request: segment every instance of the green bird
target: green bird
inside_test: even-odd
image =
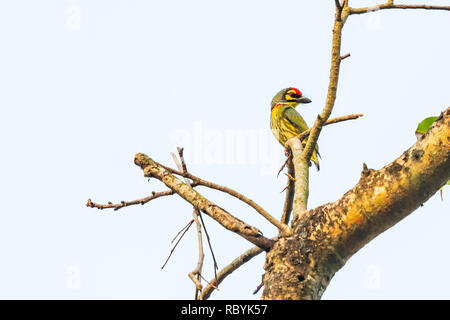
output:
[[[299,104],[311,103],[311,100],[304,96],[300,90],[291,87],[282,90],[274,97],[271,103],[271,119],[270,124],[272,132],[279,142],[285,147],[286,142],[291,138],[296,136],[308,129],[308,127],[305,121],[302,117],[295,109]],[[311,157],[311,159],[316,166],[318,171],[320,168],[318,158],[319,154],[317,145]]]

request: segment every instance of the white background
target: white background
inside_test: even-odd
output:
[[[190,171],[201,177],[234,188],[258,202],[264,208],[279,218],[283,206],[285,177],[275,178],[283,159],[283,149],[269,131],[269,104],[274,94],[288,85],[297,87],[314,102],[298,109],[310,124],[324,105],[328,83],[334,1],[174,1],[112,0],[30,1],[1,1],[0,6],[0,127],[2,156],[0,170],[0,298],[52,299],[193,299],[194,288],[187,275],[197,265],[196,229],[189,230],[164,270],[159,270],[169,253],[173,236],[191,219],[191,206],[177,197],[158,199],[145,205],[114,211],[85,208],[88,197],[97,202],[132,200],[166,188],[158,181],[147,181],[133,162],[134,153],[143,152],[163,163],[173,165],[170,155],[182,137]],[[311,171],[310,208],[337,199],[358,181],[363,162],[375,170],[389,163],[415,142],[414,130],[421,119],[438,114],[449,106],[450,12],[390,10],[349,18],[343,32],[342,53],[352,53],[342,64],[338,96],[332,117],[361,112],[365,118],[324,128],[320,138],[321,172]],[[436,194],[422,207],[364,247],[335,275],[323,299],[449,298],[449,190],[444,190],[444,201]],[[260,255],[227,278],[212,299],[257,299],[262,294],[252,295],[263,274],[264,255]],[[220,268],[252,245],[220,227],[215,221],[205,218]],[[220,193],[198,188],[201,193],[245,221],[260,228],[267,237],[277,234],[273,227],[245,205]],[[248,129],[252,138],[226,144],[227,134],[235,134]],[[206,279],[213,276],[211,257],[207,253],[204,266]],[[377,1],[351,1],[351,6],[364,6]],[[448,1],[432,1],[436,4],[450,5]]]

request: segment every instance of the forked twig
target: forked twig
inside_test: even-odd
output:
[[[178,244],[184,236],[187,231],[188,231],[190,227],[193,223],[193,221],[191,221],[185,229],[184,231],[171,250],[169,254],[169,255],[164,263],[161,268],[162,269],[163,269],[170,259],[172,255]]]
[[[198,257],[198,261],[195,269],[188,274],[189,278],[192,280],[196,287],[195,294],[195,299],[198,299],[202,289],[201,281],[201,277],[202,269],[204,258],[203,244],[202,233],[202,224],[199,220],[199,217],[201,217],[200,210],[194,206],[193,211],[193,219],[195,222],[197,227],[198,251],[199,249]],[[187,173],[187,167],[184,159],[183,152],[183,148],[178,147],[177,149],[181,163],[181,165],[178,159],[174,153],[171,153],[173,159],[178,169],[183,173]],[[184,178],[186,184],[190,185],[192,183],[186,178]]]
[[[189,223],[188,221],[188,224],[179,231],[171,241],[172,244],[177,238],[185,229],[190,227],[190,226],[194,221],[194,219],[192,219],[192,221],[191,219]]]

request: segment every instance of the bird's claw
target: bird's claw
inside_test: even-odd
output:
[[[277,178],[278,178],[280,173],[281,173],[284,168],[285,167],[287,166],[291,158],[292,158],[292,154],[285,148],[285,155],[287,158],[283,165],[282,166],[279,170],[277,174]]]

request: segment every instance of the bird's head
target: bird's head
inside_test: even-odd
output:
[[[276,94],[271,103],[271,107],[273,108],[276,104],[281,104],[279,103],[287,104],[295,108],[298,104],[303,103],[309,103],[312,101],[303,95],[301,91],[296,88],[291,87],[282,90]]]

